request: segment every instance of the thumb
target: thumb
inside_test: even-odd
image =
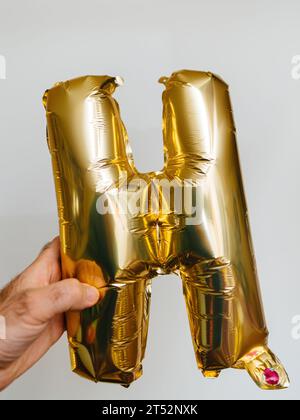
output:
[[[82,310],[96,304],[99,298],[99,292],[95,287],[82,283],[75,279],[66,279],[42,288],[27,290],[21,299],[24,315],[26,314],[28,319],[35,324],[44,323],[50,321],[55,316],[70,310]]]

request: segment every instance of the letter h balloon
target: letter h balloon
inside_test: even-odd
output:
[[[45,93],[44,102],[47,118],[47,137],[52,160],[57,197],[60,226],[62,270],[64,278],[74,277],[97,288],[99,292],[99,302],[93,307],[80,312],[70,312],[66,316],[72,367],[75,372],[94,381],[113,382],[127,386],[141,375],[147,338],[152,279],[159,274],[178,273],[181,277],[197,364],[206,377],[215,378],[226,368],[245,369],[261,389],[282,389],[289,385],[288,377],[279,360],[268,348],[267,339],[268,335],[261,301],[235,135],[235,129],[227,84],[212,73],[183,70],[159,80],[165,87],[163,94],[163,132],[165,163],[162,172],[139,173],[134,164],[126,130],[120,116],[119,105],[113,97],[114,89],[123,82],[120,77],[100,76],[87,76],[59,83]]]

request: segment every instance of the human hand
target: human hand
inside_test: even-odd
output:
[[[75,279],[61,280],[60,259],[60,247],[59,238],[55,238],[52,242],[45,246],[36,260],[0,292],[0,315],[5,318],[6,330],[6,340],[0,340],[0,389],[1,391],[36,363],[61,336],[65,330],[63,312],[73,310],[82,310],[92,306],[98,301],[99,295],[97,288],[81,283]]]

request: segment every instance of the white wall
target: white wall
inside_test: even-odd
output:
[[[137,165],[143,172],[162,167],[161,112],[161,85],[155,82],[161,76],[182,68],[210,70],[219,74],[230,83],[242,163],[266,313],[271,334],[270,345],[281,358],[290,374],[292,383],[289,391],[271,393],[259,391],[245,372],[225,371],[217,381],[204,380],[196,367],[179,280],[174,276],[157,278],[154,284],[151,326],[143,377],[127,390],[116,385],[90,383],[70,373],[67,346],[65,338],[31,371],[1,394],[0,398],[51,398],[134,399],[138,398],[201,399],[270,399],[299,398],[300,374],[300,342],[291,338],[292,318],[300,313],[299,252],[300,223],[299,172],[300,148],[299,130],[300,80],[292,77],[292,57],[300,54],[300,1],[253,0],[249,1],[231,0],[148,0],[70,0],[34,1],[0,0],[0,54],[6,61],[6,78],[0,80],[0,286],[4,284],[34,258],[40,247],[57,233],[56,205],[49,156],[45,140],[45,122],[41,99],[44,90],[55,82],[86,74],[103,74],[120,75],[125,78],[125,86],[119,89],[117,95],[131,139]]]

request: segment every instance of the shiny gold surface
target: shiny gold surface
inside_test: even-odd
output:
[[[117,103],[111,95],[122,79],[108,76],[88,76],[57,84],[44,95],[44,104],[47,112],[48,142],[51,153],[57,196],[62,248],[63,277],[75,277],[98,288],[101,296],[97,306],[79,313],[74,312],[66,314],[73,371],[97,381],[117,382],[127,386],[142,374],[141,364],[146,348],[152,278],[159,274],[174,272],[181,274],[197,363],[206,377],[217,377],[222,370],[231,367],[245,369],[262,389],[280,389],[288,386],[288,378],[279,361],[267,347],[267,329],[265,323],[257,278],[235,136],[235,131],[227,85],[221,79],[210,73],[183,70],[159,80],[166,86],[163,95],[163,126],[165,161],[164,170],[155,173],[141,174],[135,168]],[[278,383],[268,383],[266,371],[270,376],[270,370],[278,374]]]

